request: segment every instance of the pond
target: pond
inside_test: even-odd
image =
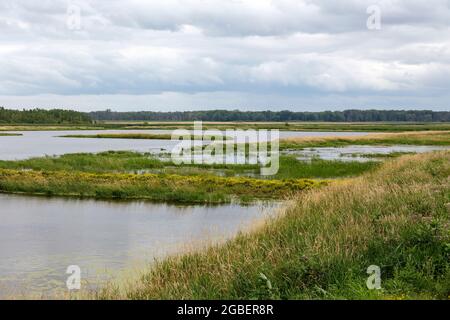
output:
[[[60,290],[65,290],[67,276],[66,272],[68,265],[78,265],[81,269],[83,282],[95,287],[109,276],[117,275],[118,271],[152,262],[154,258],[159,258],[191,248],[226,239],[275,212],[274,208],[280,205],[275,203],[259,203],[248,206],[234,204],[217,206],[185,206],[137,201],[131,202],[114,202],[90,200],[19,196],[15,195],[0,195],[0,297],[40,294],[45,295]]]

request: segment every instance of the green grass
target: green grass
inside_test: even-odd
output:
[[[15,161],[0,161],[0,168],[6,169],[23,170],[58,171],[73,171],[103,173],[130,173],[142,171],[157,173],[163,173],[183,175],[221,175],[230,177],[250,175],[259,179],[260,166],[255,164],[244,164],[240,165],[228,164],[202,164],[176,165],[171,161],[163,161],[150,154],[125,151],[111,151],[94,154],[85,153],[64,155],[57,157],[44,157]],[[268,179],[332,178],[354,176],[379,166],[377,162],[345,162],[314,159],[310,162],[297,161],[294,156],[280,155],[280,171],[274,176],[265,177]]]
[[[172,161],[163,161],[150,154],[123,151],[121,152],[105,152],[97,154],[69,154],[57,157],[45,157],[16,161],[0,161],[0,192],[48,195],[128,199],[147,199],[161,201],[188,202],[194,203],[203,202],[214,203],[229,202],[235,200],[245,202],[257,199],[283,199],[296,192],[312,186],[321,186],[321,182],[314,180],[354,176],[373,169],[379,165],[375,162],[343,162],[314,159],[310,162],[297,161],[294,156],[280,156],[280,169],[277,175],[267,177],[259,176],[259,165],[243,164],[245,165],[221,164],[210,165],[198,164],[176,166]]]
[[[22,136],[22,134],[10,133],[1,133],[0,131],[0,136]]]
[[[167,201],[191,203],[227,203],[236,200],[243,202],[248,202],[257,199],[283,199],[294,193],[313,187],[323,186],[327,182],[306,179],[266,180],[241,177],[225,178],[211,175],[185,176],[170,174],[139,174],[109,173],[92,173],[72,171],[31,171],[4,169],[0,169],[0,192],[53,196],[91,197],[102,199],[144,199],[158,201]]]
[[[380,165],[380,163],[375,161],[361,162],[354,161],[348,162],[316,159],[314,157],[310,162],[298,161],[295,156],[280,156],[280,168],[277,174],[273,178],[279,179],[294,178],[332,178],[356,176],[368,171],[372,170]]]
[[[405,156],[385,162],[381,168],[364,176],[297,195],[292,204],[287,207],[284,213],[267,221],[263,226],[249,233],[241,233],[234,239],[197,252],[175,256],[158,262],[137,281],[121,288],[112,284],[99,291],[93,298],[112,299],[336,299],[449,299],[450,292],[450,152],[436,152],[428,154]],[[366,270],[371,264],[380,266],[382,274],[381,290],[369,290],[366,286],[367,277]]]
[[[51,156],[27,159],[28,160],[8,161],[0,161],[0,168],[7,169],[14,169],[21,170],[26,169],[48,171],[64,171],[103,172],[128,172],[138,170],[147,169],[162,168],[167,165],[162,161],[153,157],[149,154],[144,154],[126,151],[120,152],[105,152],[97,154],[92,154],[84,153],[63,155],[58,157]]]
[[[27,170],[60,171],[74,171],[104,173],[131,173],[146,170],[152,171],[154,168],[157,173],[160,168],[177,174],[183,172],[187,174],[194,171],[198,174],[211,174],[211,171],[216,170],[231,175],[247,172],[259,172],[259,166],[247,164],[245,165],[221,164],[187,164],[180,166],[175,165],[172,161],[158,159],[154,154],[125,151],[109,151],[95,154],[91,153],[68,154],[60,156],[49,156],[13,161],[0,161],[0,168],[6,169]]]

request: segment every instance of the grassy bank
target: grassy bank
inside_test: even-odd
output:
[[[283,139],[280,143],[280,149],[300,149],[314,147],[335,147],[353,145],[429,145],[450,146],[450,131],[431,131],[429,132],[410,132],[394,133],[372,134],[364,136],[342,137],[299,137]]]
[[[450,160],[450,151],[428,154],[406,156],[386,162],[377,171],[355,179],[298,195],[285,213],[269,221],[263,226],[248,234],[242,234],[222,245],[217,245],[203,251],[169,258],[158,263],[137,282],[122,291],[112,285],[99,292],[96,298],[167,299],[246,299],[261,298],[302,299],[306,298],[319,299],[407,298],[446,299],[450,297]],[[366,286],[367,277],[366,270],[371,264],[380,266],[382,274],[381,290],[368,290]]]
[[[257,199],[282,199],[296,192],[313,187],[320,186],[326,183],[307,179],[265,180],[240,177],[236,178],[226,178],[214,176],[184,176],[169,174],[117,174],[52,171],[23,171],[7,169],[0,169],[0,192],[15,193],[22,193],[35,195],[60,196],[93,197],[101,199],[145,199],[159,201],[167,201],[197,203],[226,203],[235,199],[245,202]]]

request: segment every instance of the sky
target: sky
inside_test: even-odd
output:
[[[0,5],[0,106],[11,108],[64,108],[85,111],[110,109],[118,111],[150,110],[165,111],[220,109],[313,111],[357,109],[426,109],[440,111],[450,111],[450,0],[317,0],[127,0],[83,0],[71,1],[41,0],[1,0]]]

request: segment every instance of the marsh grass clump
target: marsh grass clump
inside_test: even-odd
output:
[[[357,161],[345,162],[337,160],[325,160],[318,158],[314,158],[309,161],[304,161],[298,160],[294,155],[286,155],[284,156],[280,156],[280,168],[277,174],[273,178],[279,179],[292,178],[320,178],[324,179],[356,176],[375,169],[380,166],[380,163],[375,161],[359,162]]]
[[[80,138],[113,139],[132,139],[165,140],[172,140],[172,134],[144,133],[103,133],[105,134],[83,135],[85,134],[68,135],[58,136],[64,138]],[[192,135],[189,137],[193,140],[198,140],[211,139],[213,138],[206,135]],[[224,137],[225,140],[233,139],[230,137]]]
[[[95,172],[127,172],[135,170],[148,169],[163,168],[166,164],[152,155],[147,153],[141,153],[126,151],[109,151],[95,154],[87,153],[69,154],[58,156],[50,156],[34,158],[24,160],[10,161],[0,161],[0,168],[11,169],[24,170],[57,171],[72,171]]]
[[[0,137],[3,136],[22,136],[22,134],[16,133],[6,133],[0,132]]]
[[[450,212],[448,206],[450,202],[450,152],[435,152],[428,154],[405,156],[385,162],[380,168],[361,177],[298,194],[283,213],[269,220],[260,228],[248,233],[241,233],[233,240],[195,252],[176,256],[160,261],[123,293],[106,289],[98,291],[94,298],[113,299],[119,298],[138,299],[366,299],[418,298],[433,299],[448,299],[450,294]],[[367,277],[366,270],[371,264],[381,267],[382,279],[380,290],[369,290],[366,286]]]
[[[287,197],[291,194],[310,188],[325,185],[326,181],[318,181],[307,179],[266,180],[242,177],[225,178],[211,175],[191,176],[183,176],[171,174],[140,174],[98,173],[56,171],[31,171],[4,169],[0,169],[0,192],[35,194],[35,195],[92,197],[104,199],[146,199],[151,200],[196,203],[220,203],[231,202],[234,198],[245,202],[255,199],[277,199]]]

